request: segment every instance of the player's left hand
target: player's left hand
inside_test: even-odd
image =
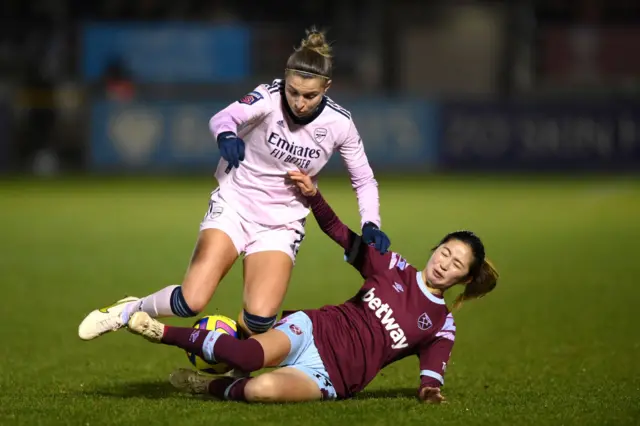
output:
[[[390,241],[387,235],[382,231],[374,223],[368,222],[363,225],[362,231],[362,238],[365,243],[373,245],[377,251],[384,255],[388,250],[390,246]]]
[[[447,401],[441,393],[440,388],[436,387],[425,387],[420,390],[419,397],[423,402],[434,404],[439,404]]]
[[[300,170],[293,170],[288,172],[289,177],[300,190],[304,196],[309,197],[316,195],[317,189],[313,183],[311,179],[307,174]]]

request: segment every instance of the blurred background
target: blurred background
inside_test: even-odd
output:
[[[46,175],[68,172],[211,173],[219,155],[206,126],[212,114],[257,86],[281,77],[286,59],[311,24],[326,28],[335,51],[335,74],[331,97],[351,112],[364,139],[372,165],[379,171],[493,170],[562,171],[586,170],[627,171],[640,169],[640,54],[640,3],[632,0],[442,1],[394,0],[329,0],[303,1],[159,0],[4,0],[0,7],[3,23],[0,29],[0,171]],[[341,170],[339,158],[333,158],[330,168]]]
[[[0,424],[136,424],[200,424],[281,425],[283,416],[308,424],[424,424],[426,418],[441,425],[640,425],[640,330],[637,325],[640,226],[640,0],[455,1],[417,0],[1,0],[0,5],[0,259]],[[358,401],[333,407],[212,405],[207,409],[170,391],[165,378],[173,368],[189,366],[182,351],[147,349],[148,343],[119,332],[88,343],[77,339],[77,326],[87,313],[127,295],[142,296],[182,280],[211,191],[219,152],[207,126],[211,116],[259,85],[281,77],[288,56],[313,24],[327,29],[335,53],[335,75],[330,97],[352,113],[379,183],[383,224],[394,249],[418,266],[445,232],[469,228],[480,234],[501,274],[499,287],[485,300],[471,303],[456,314],[457,340],[444,391],[451,404],[443,409],[417,409],[413,403],[418,377],[415,356],[393,365],[376,379]],[[311,308],[352,298],[362,277],[342,263],[342,254],[310,219],[283,309]],[[334,155],[321,182],[324,194],[346,224],[359,226],[358,207],[339,155]],[[236,317],[242,306],[242,263],[236,262],[205,311]],[[192,319],[171,318],[170,324],[192,325]]]

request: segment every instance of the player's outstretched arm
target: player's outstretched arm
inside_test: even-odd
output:
[[[348,227],[341,221],[317,189],[308,175],[301,171],[297,170],[288,172],[290,178],[296,185],[307,199],[311,210],[321,230],[347,251],[350,250],[353,244],[359,237]]]
[[[382,270],[386,270],[390,268],[392,256],[390,252],[382,254],[372,245],[366,243],[361,236],[357,234],[341,221],[325,200],[307,175],[301,171],[290,171],[289,176],[309,202],[309,206],[321,229],[325,233],[340,245],[345,251],[346,260],[366,278]]]
[[[244,127],[247,123],[262,119],[272,111],[271,99],[270,94],[273,89],[269,89],[270,86],[263,85],[258,87],[253,91],[214,115],[209,122],[210,130],[217,142],[220,150],[221,157],[228,162],[227,173],[234,167],[238,168],[240,164],[244,159],[245,153],[245,143],[238,135],[239,130]]]
[[[232,133],[237,135],[239,130],[247,123],[255,121],[263,118],[270,114],[273,108],[272,105],[270,89],[264,85],[260,85],[251,92],[240,99],[232,103],[217,113],[210,119],[209,124],[210,130],[215,138],[224,133]]]
[[[449,360],[451,351],[453,346],[453,341],[441,338],[429,346],[421,349],[418,355],[420,360],[420,376],[421,382],[418,391],[418,398],[424,402],[433,403],[440,403],[446,400],[441,394],[440,388],[444,383],[444,371]]]
[[[361,138],[352,120],[345,140],[339,147],[339,151],[348,170],[352,186],[356,194],[361,215],[362,238],[365,243],[373,246],[379,253],[384,254],[388,251],[390,244],[389,238],[380,228],[379,199],[378,184],[367,158]]]
[[[420,365],[420,375],[421,383],[418,392],[418,396],[420,400],[431,403],[440,403],[446,400],[441,394],[440,389],[444,382],[444,378],[446,367],[450,359],[455,340],[455,335],[456,329],[453,316],[449,314],[441,330],[436,335],[436,340],[428,344],[421,347],[418,354]]]

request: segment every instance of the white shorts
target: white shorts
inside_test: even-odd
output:
[[[223,200],[218,188],[211,193],[208,210],[200,225],[200,230],[209,229],[218,229],[226,233],[232,240],[239,255],[245,255],[265,251],[281,251],[286,253],[294,262],[305,235],[305,219],[282,225],[264,225],[244,219],[234,208]]]

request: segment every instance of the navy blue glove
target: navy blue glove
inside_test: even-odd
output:
[[[224,132],[217,135],[217,140],[221,155],[222,158],[226,160],[229,164],[224,173],[229,173],[233,167],[238,168],[240,162],[244,160],[245,152],[245,144],[243,140],[239,138],[232,132]]]
[[[377,251],[384,255],[388,250],[390,246],[390,241],[386,234],[378,228],[378,226],[370,222],[366,222],[362,229],[362,239],[366,244],[373,245]]]

